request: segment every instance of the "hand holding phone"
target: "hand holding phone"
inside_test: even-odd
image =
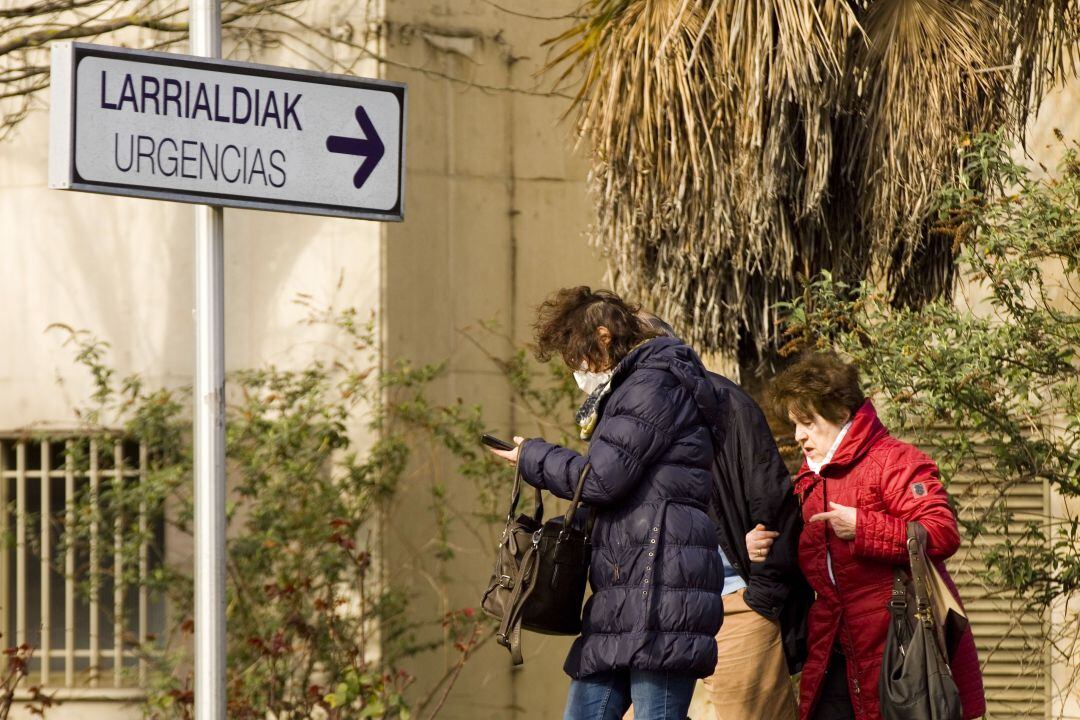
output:
[[[489,434],[486,433],[481,436],[481,442],[488,446],[499,450],[508,451],[514,450],[516,446],[511,443]]]
[[[515,436],[513,444],[489,434],[486,433],[481,436],[481,442],[489,447],[490,452],[513,465],[517,464],[519,457],[521,445],[524,441],[524,438]]]

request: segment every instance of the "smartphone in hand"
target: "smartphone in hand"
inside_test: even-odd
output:
[[[486,433],[481,436],[481,442],[486,445],[495,449],[506,451],[514,450],[516,446],[506,441]]]

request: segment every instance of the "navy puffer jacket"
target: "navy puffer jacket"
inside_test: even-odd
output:
[[[519,458],[524,480],[561,498],[571,498],[584,464],[592,465],[583,489],[583,500],[597,510],[590,575],[593,594],[585,605],[582,634],[574,643],[564,666],[573,679],[611,670],[631,669],[677,671],[703,678],[713,673],[718,655],[714,637],[722,624],[724,571],[717,547],[715,526],[706,512],[711,492],[714,437],[720,430],[720,402],[697,355],[690,348],[673,338],[655,338],[634,349],[617,366],[586,456],[536,438],[525,442]]]

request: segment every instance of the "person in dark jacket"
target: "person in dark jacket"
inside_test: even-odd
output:
[[[590,577],[593,593],[584,607],[582,633],[575,641],[563,667],[572,679],[564,718],[568,720],[618,720],[632,704],[638,720],[684,720],[697,679],[711,674],[717,661],[715,637],[723,618],[723,566],[716,548],[716,529],[707,512],[712,492],[712,468],[715,444],[721,442],[721,405],[698,356],[677,338],[659,337],[637,317],[637,310],[613,293],[578,287],[560,290],[540,306],[536,327],[537,357],[543,361],[560,354],[589,396],[577,415],[583,438],[591,440],[587,455],[538,439],[515,438],[519,446],[511,451],[492,451],[519,466],[524,481],[562,498],[571,498],[581,472],[588,466],[582,499],[595,510]]]
[[[763,412],[753,398],[728,378],[709,371],[707,375],[720,399],[724,421],[723,440],[717,447],[711,513],[717,525],[717,542],[725,567],[724,607],[726,623],[717,635],[718,663],[715,672],[704,681],[716,720],[794,720],[797,710],[790,674],[798,673],[806,656],[806,617],[814,596],[798,567],[797,549],[802,520],[790,477]],[[650,313],[641,315],[660,334],[676,336],[670,325]]]
[[[718,665],[713,675],[705,681],[717,720],[795,719],[797,709],[790,675],[799,671],[806,656],[806,619],[814,595],[798,568],[797,548],[802,521],[791,480],[761,409],[752,398],[726,377],[710,375],[713,384],[722,392],[728,408],[725,441],[717,453],[713,509],[717,520],[718,540],[725,564],[725,614],[729,619],[718,635]]]

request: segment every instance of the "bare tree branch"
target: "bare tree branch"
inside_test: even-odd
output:
[[[101,0],[46,0],[46,1],[19,7],[0,9],[0,18],[35,17],[55,12],[69,11],[97,3]]]
[[[49,43],[60,40],[78,40],[137,46],[146,49],[169,50],[188,42],[187,3],[176,0],[31,0],[23,4],[0,7],[0,115],[0,142],[34,109],[42,107],[42,94],[49,86]],[[231,57],[250,60],[268,49],[281,48],[295,55],[299,61],[320,69],[349,74],[364,60],[490,93],[506,93],[571,99],[557,88],[550,91],[541,88],[539,79],[532,87],[489,85],[426,67],[418,67],[380,54],[373,39],[387,32],[387,26],[371,12],[375,6],[370,2],[343,5],[346,17],[306,17],[305,11],[316,6],[308,0],[224,0],[222,15],[223,34]],[[486,37],[502,48],[508,64],[517,59],[498,34]]]

